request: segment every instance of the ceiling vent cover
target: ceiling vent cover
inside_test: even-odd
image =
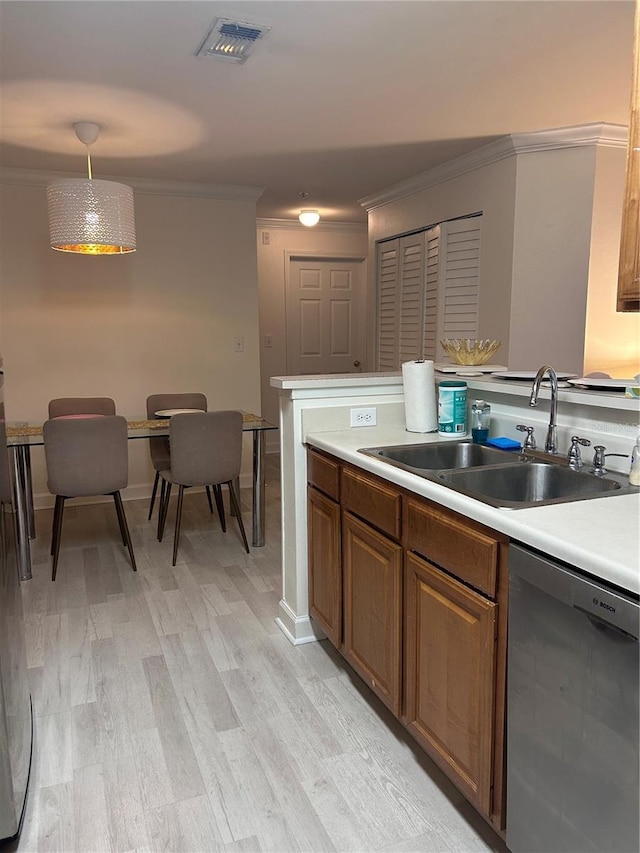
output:
[[[237,21],[225,18],[217,18],[213,26],[196,54],[200,57],[210,57],[243,64],[252,51],[256,42],[272,28],[268,25]]]

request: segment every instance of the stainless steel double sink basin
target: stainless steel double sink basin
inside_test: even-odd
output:
[[[596,476],[583,469],[576,471],[568,467],[566,459],[536,452],[519,453],[462,441],[447,441],[433,443],[364,448],[359,452],[441,484],[456,491],[495,507],[515,509],[639,492],[639,487],[630,486],[626,477],[610,473],[605,477]]]

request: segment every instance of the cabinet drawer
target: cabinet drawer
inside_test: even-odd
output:
[[[450,512],[409,498],[405,502],[406,548],[422,555],[434,563],[490,597],[495,599],[500,540],[466,518],[462,519]]]
[[[372,478],[350,469],[344,468],[342,474],[342,507],[351,510],[354,514],[368,521],[380,530],[398,540],[401,535],[401,495],[391,487],[387,486]]]
[[[307,453],[307,476],[308,482],[327,495],[337,501],[340,499],[340,464],[336,461],[314,450],[309,449]]]

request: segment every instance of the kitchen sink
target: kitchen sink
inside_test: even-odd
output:
[[[359,452],[442,485],[470,497],[495,507],[511,509],[523,508],[640,492],[640,487],[629,486],[627,477],[610,473],[605,477],[598,477],[584,470],[575,471],[568,466],[566,458],[535,451],[515,452],[502,450],[466,441],[444,441],[435,443],[362,448]]]
[[[445,469],[457,469],[494,464],[508,464],[517,462],[520,458],[516,452],[510,459],[510,452],[466,441],[446,441],[427,444],[403,445],[361,449],[360,452],[378,458],[390,464],[409,470],[415,469],[437,471]]]
[[[527,461],[515,465],[452,471],[440,471],[437,478],[454,489],[496,507],[528,507],[590,498],[631,491],[633,487],[624,488],[622,483],[610,477],[597,477],[589,473],[573,470],[558,463]]]

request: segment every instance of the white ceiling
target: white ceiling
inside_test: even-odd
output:
[[[6,167],[82,172],[85,153],[70,127],[77,120],[97,121],[104,129],[91,151],[95,177],[124,176],[265,187],[258,205],[258,216],[290,218],[302,207],[318,207],[325,221],[366,221],[366,215],[358,200],[505,134],[596,122],[628,124],[633,33],[634,0],[364,0],[312,0],[204,2],[200,0],[65,0],[1,0],[0,5],[0,163]],[[243,66],[194,56],[217,16],[269,24],[272,28]],[[300,201],[301,190],[311,194],[307,202]]]

